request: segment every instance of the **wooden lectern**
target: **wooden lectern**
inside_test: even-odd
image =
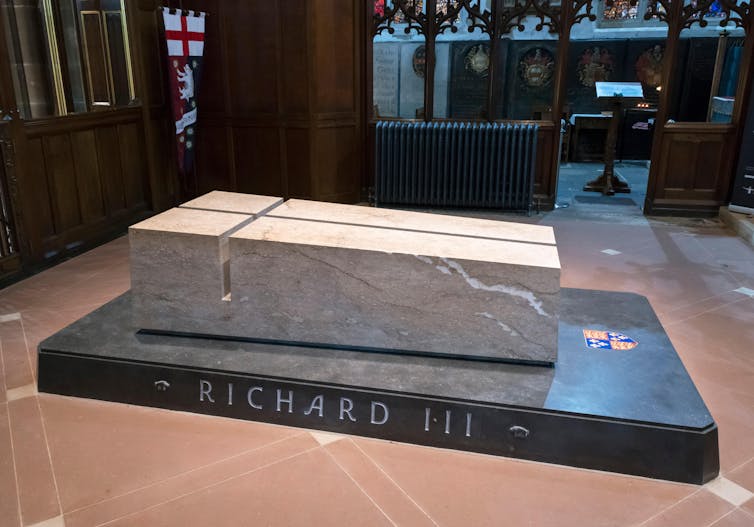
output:
[[[602,175],[596,179],[588,182],[583,188],[584,191],[600,192],[605,195],[613,195],[617,193],[630,193],[630,188],[627,182],[620,179],[614,172],[615,156],[618,132],[624,104],[628,102],[637,102],[643,99],[642,83],[599,82],[595,82],[597,100],[607,101],[612,109],[612,117],[609,124],[605,146],[604,161],[605,165]]]

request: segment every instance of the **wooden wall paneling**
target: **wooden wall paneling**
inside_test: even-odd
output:
[[[307,2],[279,2],[280,10],[280,42],[278,63],[281,86],[280,98],[283,105],[283,110],[288,117],[301,119],[306,118],[310,112],[309,89],[310,76],[307,45],[308,26],[310,22],[307,17]]]
[[[150,208],[155,211],[165,210],[178,202],[178,187],[176,169],[173,125],[170,119],[166,101],[166,79],[164,75],[163,54],[163,44],[160,33],[161,15],[157,10],[158,2],[154,0],[126,0],[126,9],[128,28],[131,43],[135,85],[137,97],[141,102],[142,123],[146,153],[146,165],[149,183],[145,191]]]
[[[231,155],[226,127],[220,122],[207,122],[207,119],[202,119],[196,138],[197,143],[196,154],[196,159],[198,178],[198,193],[203,194],[213,190],[224,190],[231,191],[235,189],[235,184],[231,173],[232,169],[230,165]]]
[[[81,224],[80,206],[76,184],[76,178],[70,138],[69,134],[59,134],[57,135],[46,136],[42,139],[47,177],[52,195],[52,204],[54,216],[55,232],[59,234]]]
[[[112,126],[98,127],[95,131],[99,165],[102,172],[108,176],[102,178],[102,189],[104,202],[108,217],[126,209],[126,200],[121,161],[120,148],[117,128]]]
[[[560,138],[559,128],[549,121],[540,121],[537,142],[534,194],[536,205],[540,210],[549,210],[553,208],[555,199],[559,163],[555,162],[557,157],[557,149]]]
[[[132,37],[130,41],[137,52],[132,54],[135,68],[139,70],[139,88],[136,95],[141,99],[156,105],[163,105],[166,100],[166,85],[164,81],[164,69],[161,37],[159,29],[162,25],[159,19],[161,15],[157,10],[158,2],[151,0],[132,2],[127,5],[128,27]]]
[[[662,156],[667,150],[662,147],[666,144],[663,136],[667,128],[667,121],[670,115],[671,96],[677,88],[679,79],[673,74],[676,60],[679,54],[683,4],[683,0],[667,0],[666,5],[657,6],[659,18],[669,25],[663,62],[663,70],[660,85],[664,88],[660,92],[655,120],[656,124],[653,139],[650,170],[649,169],[647,191],[643,210],[645,214],[652,214],[656,212],[654,202],[656,197],[662,194],[662,167],[668,165]],[[682,170],[682,167],[675,167],[676,170]],[[658,11],[662,8],[662,14]]]
[[[655,188],[656,192],[652,209],[656,213],[695,214],[716,214],[719,207],[725,203],[730,183],[735,155],[733,144],[736,128],[731,125],[712,125],[704,123],[676,123],[667,126],[664,134]]]
[[[374,144],[373,128],[370,124],[372,114],[373,80],[372,64],[373,60],[373,50],[371,24],[373,9],[366,8],[362,5],[361,10],[357,12],[357,17],[355,24],[357,34],[356,39],[360,44],[359,67],[356,73],[357,77],[356,92],[359,96],[358,102],[360,116],[359,129],[361,144],[361,178],[360,201],[367,201],[369,197],[369,190],[374,184],[374,149],[368,145]]]
[[[312,187],[310,165],[309,161],[311,156],[309,127],[308,124],[303,126],[288,125],[285,129],[285,138],[287,155],[286,160],[288,183],[288,193],[290,197],[301,198],[310,198],[312,195]]]
[[[319,152],[325,152],[327,155],[316,155],[315,173],[318,179],[318,194],[316,198],[321,200],[352,203],[358,199],[358,168],[357,163],[358,137],[355,133],[355,128],[353,124],[339,125],[335,124],[331,125],[324,124],[317,127],[314,148]]]
[[[54,236],[56,231],[55,224],[55,215],[52,200],[52,192],[50,187],[45,164],[45,157],[41,138],[26,141],[21,145],[16,145],[17,158],[16,163],[23,168],[23,176],[18,179],[19,191],[18,204],[24,226],[26,237],[22,244],[27,245],[29,256],[43,252],[43,241]]]
[[[311,23],[310,48],[314,50],[311,54],[310,70],[311,74],[310,88],[315,105],[315,111],[312,132],[312,161],[313,197],[320,200],[351,202],[358,201],[364,148],[361,126],[360,60],[363,34],[357,30],[362,20],[361,15],[362,3],[337,4],[323,0],[312,0],[310,17]]]
[[[102,179],[106,179],[111,175],[100,170],[98,162],[96,135],[93,129],[75,132],[71,134],[71,147],[75,170],[75,186],[78,192],[79,216],[82,224],[91,223],[105,216],[104,203],[102,189]]]
[[[275,55],[278,12],[276,2],[268,1],[236,1],[228,3],[228,7],[223,13],[230,41],[227,60],[228,81],[231,91],[232,115],[242,117],[261,115],[275,116],[278,111],[277,82],[277,67],[285,67],[285,64],[278,64]]]
[[[139,208],[145,204],[144,177],[146,173],[146,167],[144,161],[144,156],[138,154],[145,151],[142,141],[142,136],[137,123],[119,125],[117,129],[120,147],[120,155],[125,199],[127,208],[132,209]]]
[[[312,50],[316,68],[315,95],[317,113],[355,112],[357,104],[355,98],[355,74],[358,70],[355,56],[360,44],[355,41],[357,20],[355,2],[339,3],[328,0],[312,0],[311,21],[315,37]]]
[[[269,195],[282,195],[283,184],[281,170],[279,152],[279,135],[277,126],[273,125],[254,125],[238,126],[234,128],[234,138],[236,155],[235,160],[238,176],[237,191],[242,192]]]

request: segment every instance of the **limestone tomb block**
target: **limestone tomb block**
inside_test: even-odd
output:
[[[366,226],[367,222],[379,223],[371,209],[365,209],[364,216],[339,223],[266,216],[230,235],[233,316],[215,327],[222,334],[239,334],[265,339],[326,344],[502,360],[515,360],[551,363],[556,361],[560,266],[556,246],[547,242],[553,234],[549,227],[539,227],[538,244],[511,240],[518,226],[503,226],[501,239],[445,234],[452,227],[447,216],[438,220],[440,233],[432,231],[432,218],[411,218],[405,223],[423,228],[415,230]],[[401,211],[391,211],[393,222],[400,224]],[[344,219],[335,212],[340,206],[333,206],[332,220]],[[493,229],[493,225],[480,225],[478,230]],[[285,204],[274,212],[287,209]]]
[[[230,292],[228,235],[254,219],[249,215],[179,208],[174,208],[129,227],[131,282],[135,323],[141,328],[172,330],[187,327],[198,314],[197,307],[222,306]],[[179,318],[182,322],[174,323]]]

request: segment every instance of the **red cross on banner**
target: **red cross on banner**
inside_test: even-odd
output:
[[[204,33],[196,31],[189,31],[187,17],[180,16],[181,29],[177,31],[175,30],[168,30],[166,27],[165,36],[168,41],[173,40],[181,41],[183,56],[190,56],[190,49],[189,42],[204,42]]]
[[[202,56],[203,54],[205,23],[205,17],[200,14],[197,17],[192,11],[186,16],[179,11],[171,13],[166,7],[163,11],[163,17],[165,29],[165,36],[167,43],[168,55],[172,57],[180,56],[184,57],[193,56]]]

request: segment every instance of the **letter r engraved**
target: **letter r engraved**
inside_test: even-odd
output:
[[[208,381],[204,380],[200,380],[200,402],[203,402],[206,395],[207,400],[213,403],[215,402],[211,395],[212,388],[212,384]]]
[[[260,404],[255,404],[253,400],[253,396],[255,392],[263,392],[263,387],[253,387],[248,390],[247,395],[247,399],[249,406],[253,408],[261,411],[264,407]]]
[[[340,410],[339,419],[344,421],[344,415],[347,415],[350,421],[355,422],[357,421],[351,414],[353,407],[353,402],[351,399],[342,397],[340,400]]]

